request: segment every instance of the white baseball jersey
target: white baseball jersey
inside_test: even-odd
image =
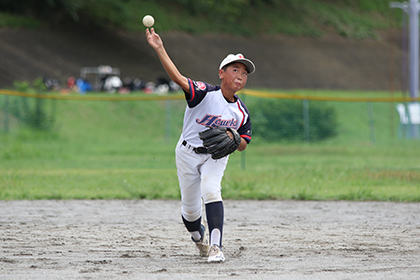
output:
[[[188,79],[189,85],[189,92],[184,91],[188,106],[185,111],[181,138],[194,147],[198,147],[202,146],[202,141],[199,137],[199,132],[211,127],[228,127],[236,129],[242,137],[249,143],[251,140],[251,123],[248,109],[239,97],[235,95],[235,103],[225,99],[219,86],[214,86],[203,82],[195,81]]]

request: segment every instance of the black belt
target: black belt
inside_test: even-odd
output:
[[[192,147],[193,151],[198,154],[207,154],[208,152],[207,148],[205,147],[194,147],[190,146],[185,140],[182,143],[182,145],[188,147],[188,148]]]

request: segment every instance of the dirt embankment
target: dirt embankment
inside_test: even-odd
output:
[[[401,89],[401,69],[403,53],[401,49],[401,31],[384,32],[378,40],[365,40],[361,41],[330,36],[319,39],[279,36],[266,36],[247,38],[224,35],[192,35],[176,33],[161,34],[169,54],[183,74],[197,80],[202,80],[212,83],[218,83],[217,66],[227,53],[241,53],[253,60],[258,71],[249,78],[248,87],[255,88],[280,88],[284,89],[297,88],[329,89],[384,90]],[[58,79],[63,85],[69,76],[79,77],[81,67],[107,65],[120,68],[122,77],[134,77],[149,81],[156,81],[157,77],[166,76],[153,50],[149,47],[143,34],[113,33],[95,30],[30,30],[0,29],[0,57],[2,64],[0,71],[0,88],[10,87],[15,80],[32,80],[38,77],[48,77]]]

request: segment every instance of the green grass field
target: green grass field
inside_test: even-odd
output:
[[[26,128],[10,115],[6,133],[3,107],[5,96],[0,95],[0,200],[28,199],[179,199],[179,194],[174,157],[174,149],[180,133],[185,102],[181,100],[161,101],[89,101],[45,100],[46,109],[55,112],[55,122],[53,131],[39,132]],[[338,136],[320,143],[289,143],[281,141],[269,144],[257,136],[244,153],[237,152],[232,155],[223,181],[223,195],[225,199],[288,199],[311,200],[349,200],[420,201],[420,140],[398,139],[398,121],[394,103],[372,103],[370,109],[368,102],[337,102],[327,101],[338,113]],[[310,92],[314,94],[358,96],[362,93],[324,92]],[[250,108],[258,98],[247,96],[246,102]],[[21,102],[22,97],[11,97],[8,102]],[[369,109],[372,113],[373,118],[369,117]],[[309,94],[304,91],[298,93]]]

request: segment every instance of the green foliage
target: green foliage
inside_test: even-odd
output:
[[[252,115],[252,123],[255,128],[253,131],[254,135],[269,141],[300,141],[309,140],[313,142],[324,140],[333,137],[337,135],[337,125],[336,112],[333,108],[318,102],[310,102],[308,108],[305,108],[303,102],[298,100],[273,100],[261,99],[256,105],[252,106],[250,110]],[[305,136],[305,126],[306,124],[309,134]],[[307,123],[305,123],[305,109],[307,113]]]
[[[301,0],[225,0],[221,1],[211,0],[161,0],[147,1],[127,0],[123,1],[105,0],[40,0],[35,2],[30,0],[6,1],[0,2],[0,9],[9,15],[3,24],[19,25],[13,22],[13,14],[19,22],[26,18],[28,23],[41,21],[54,25],[66,25],[70,23],[112,29],[120,29],[136,32],[145,30],[140,20],[145,14],[152,14],[156,20],[155,28],[161,31],[182,31],[192,33],[223,33],[248,36],[259,34],[283,34],[319,37],[333,29],[342,36],[356,38],[377,38],[376,30],[394,26],[397,18],[389,16],[391,11],[388,2],[380,0],[363,0],[353,1],[347,0],[335,1]]]
[[[12,14],[4,12],[0,12],[0,27],[4,27],[23,28],[38,28],[42,26],[42,24],[40,21],[33,18],[29,18],[24,16]]]
[[[356,7],[362,11],[367,12],[376,12],[387,13],[391,10],[389,5],[392,1],[374,0],[359,0],[357,1],[357,5]],[[353,1],[348,0],[347,2],[352,3]]]
[[[83,20],[85,22],[99,26],[105,27],[112,26],[116,28],[123,28],[127,20],[125,18],[131,18],[127,13],[129,9],[125,9],[127,3],[120,1],[105,0],[101,1],[91,1],[83,7],[80,11],[80,16]],[[136,23],[139,24],[139,22]]]
[[[39,98],[30,99],[23,97],[19,100],[15,100],[10,106],[8,110],[12,115],[29,127],[36,130],[45,130],[45,131],[53,129],[55,121],[55,102],[54,100],[46,100]],[[43,78],[38,78],[33,81],[32,86],[26,81],[15,81],[14,86],[17,91],[31,93],[35,93],[40,92],[44,93],[46,91],[46,87],[42,79]],[[53,105],[48,113],[47,105],[47,101]]]
[[[204,15],[214,17],[217,21],[221,21],[223,23],[230,22],[228,23],[233,23],[237,21],[242,13],[245,7],[249,5],[250,0],[207,0],[203,1],[191,0],[177,0],[176,2],[180,3],[182,6],[186,7],[191,15],[204,14]]]
[[[55,23],[58,21],[66,21],[69,17],[76,21],[79,19],[79,12],[90,2],[96,0],[37,0],[39,1],[28,0],[10,1],[4,0],[0,2],[0,10],[8,12],[8,13],[21,15],[25,17],[37,18],[49,21]]]

